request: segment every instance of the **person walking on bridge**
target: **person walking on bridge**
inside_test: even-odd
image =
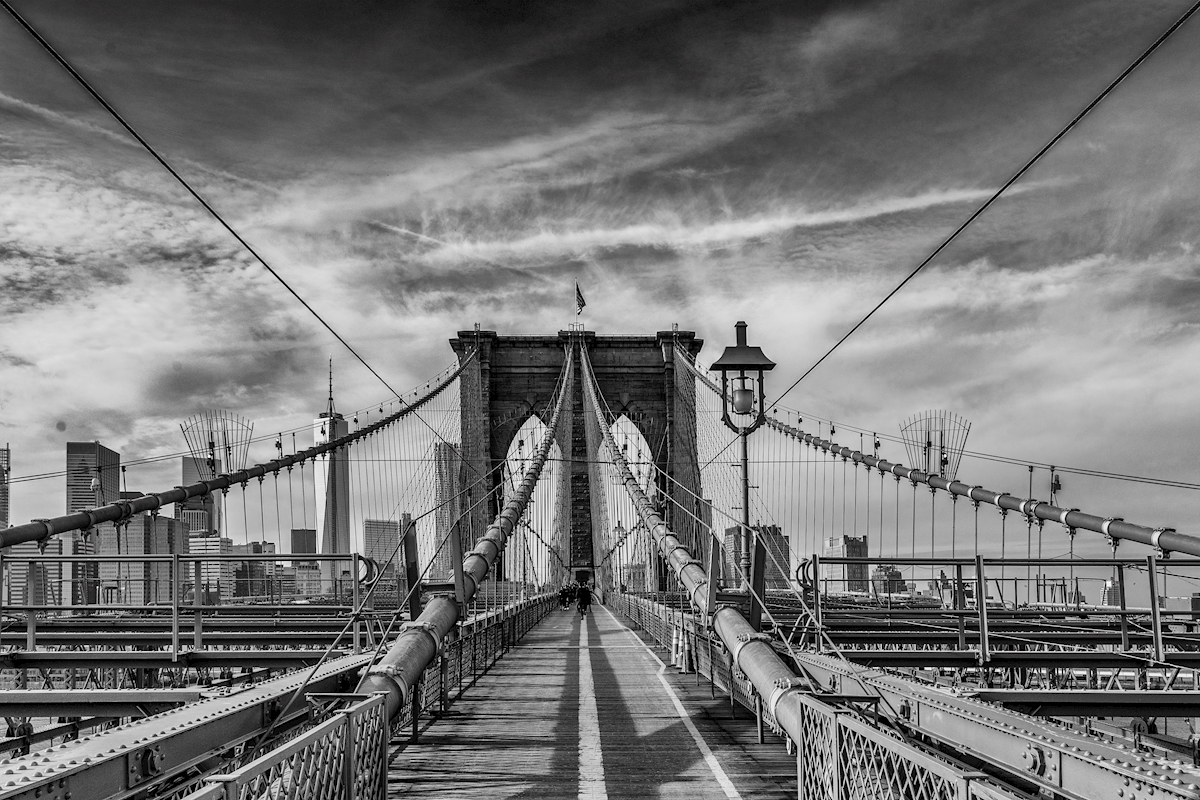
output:
[[[577,605],[581,617],[587,614],[592,601],[592,594],[587,584],[580,584],[577,589],[576,593]]]

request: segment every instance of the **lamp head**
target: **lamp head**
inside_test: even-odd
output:
[[[759,347],[754,347],[746,345],[746,331],[747,325],[744,321],[740,321],[735,324],[736,334],[736,345],[732,347],[727,347],[721,357],[711,365],[713,369],[722,373],[735,372],[753,372],[764,373],[774,368],[775,363],[765,356]]]

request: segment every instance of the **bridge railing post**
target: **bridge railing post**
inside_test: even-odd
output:
[[[360,556],[353,553],[350,561],[351,571],[352,597],[352,606],[351,611],[352,617],[353,653],[357,655],[362,653],[362,628],[359,610],[361,589],[359,580]]]
[[[958,638],[958,648],[963,651],[967,650],[965,617],[966,613],[965,590],[963,571],[963,565],[960,563],[955,565],[955,580],[953,600],[957,618]]]
[[[821,575],[820,554],[815,552],[812,556],[813,572],[813,594],[814,598],[813,613],[813,620],[817,629],[814,633],[815,639],[818,643],[818,648],[821,640],[821,634],[823,630],[823,616],[821,592]]]
[[[975,558],[976,586],[976,609],[978,614],[979,636],[979,651],[978,660],[980,667],[990,663],[990,647],[988,625],[987,600],[987,584],[984,569],[984,560],[978,554]]]
[[[202,567],[202,562],[199,558],[193,562],[193,649],[199,651],[202,647],[202,611],[204,590],[201,583]]]
[[[808,696],[801,695],[804,721],[802,740],[796,742],[798,791],[798,800],[842,800],[842,782],[840,774],[840,728],[837,717],[841,712]]]
[[[173,553],[170,565],[170,585],[172,592],[172,648],[172,662],[177,662],[180,654],[180,613],[181,591],[182,586],[181,565],[178,553]]]
[[[1123,564],[1116,564],[1117,592],[1118,597],[1121,638],[1121,648],[1123,652],[1127,652],[1131,649],[1126,595],[1125,572]]]
[[[1151,628],[1153,648],[1153,658],[1155,662],[1161,663],[1164,657],[1164,651],[1160,603],[1157,578],[1157,559],[1153,554],[1146,557],[1148,579],[1150,595]]]

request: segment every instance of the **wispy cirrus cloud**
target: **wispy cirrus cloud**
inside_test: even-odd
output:
[[[862,221],[899,213],[917,211],[939,206],[960,204],[987,199],[995,190],[983,189],[951,189],[930,191],[915,196],[865,200],[855,206],[822,210],[792,209],[769,214],[688,224],[680,220],[673,223],[651,222],[620,227],[592,229],[563,225],[560,231],[545,231],[510,240],[477,241],[448,243],[426,256],[433,261],[478,258],[519,257],[629,246],[650,247],[659,246],[681,249],[705,248],[771,236],[799,228],[808,228]],[[1012,192],[1018,195],[1028,189]]]

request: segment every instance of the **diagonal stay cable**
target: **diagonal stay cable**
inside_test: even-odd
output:
[[[240,244],[361,363],[395,396],[400,397],[391,385],[263,258],[182,175],[123,118],[109,102],[45,39],[19,14],[7,0],[0,0],[0,5],[128,132],[232,237]]]
[[[1042,158],[1054,146],[1098,105],[1200,8],[1200,0],[1196,1],[1168,29],[1109,84],[1010,178],[947,237],[919,264],[789,387],[767,406],[767,410],[774,408],[776,404],[828,358],[844,342],[860,328],[885,304],[902,289]]]
[[[312,681],[318,671],[331,656],[342,639],[351,629],[372,597],[383,575],[381,569],[370,584],[341,630],[327,647],[317,662],[310,667],[302,683],[298,685],[280,711],[274,715],[266,728],[256,739],[250,750],[255,753],[269,738],[280,722]],[[405,597],[401,602],[374,650],[374,658],[378,659],[392,629],[404,611],[404,607],[415,592],[420,590],[423,579],[454,532],[452,527],[441,538],[422,570],[417,583],[410,587]],[[487,476],[481,476],[479,480],[413,519],[410,524],[415,523],[464,496],[472,489],[485,483]],[[500,488],[496,484],[469,508],[474,509],[485,502]],[[389,562],[397,556],[403,540],[399,538],[388,559]]]

